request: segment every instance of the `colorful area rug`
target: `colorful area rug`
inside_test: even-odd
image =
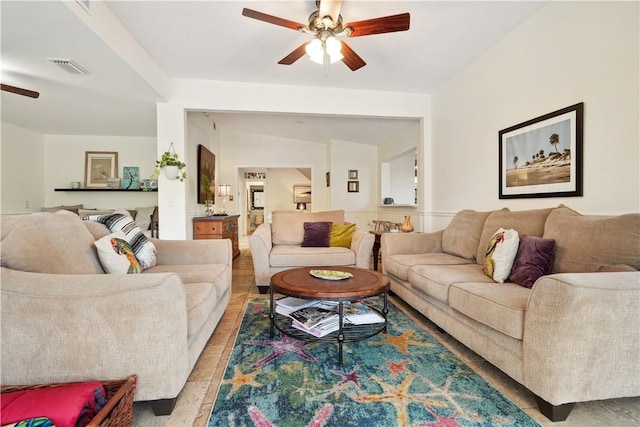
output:
[[[338,344],[317,342],[308,343],[292,339],[277,332],[273,340],[269,339],[268,300],[256,299],[249,303],[208,423],[208,427],[221,426],[417,426],[539,426],[536,422],[466,365],[398,308],[390,304],[388,332],[365,340],[344,345],[344,365],[338,366]]]

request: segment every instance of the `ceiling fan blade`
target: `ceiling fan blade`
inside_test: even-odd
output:
[[[384,17],[375,18],[367,20],[359,21],[346,24],[344,27],[350,27],[353,31],[350,37],[355,37],[409,30],[410,24],[410,14],[408,13],[401,14]]]
[[[278,64],[285,65],[290,65],[292,64],[303,56],[304,56],[306,52],[305,48],[306,48],[307,43],[305,42],[293,51],[288,55],[279,61]]]
[[[342,40],[342,47],[341,52],[343,56],[342,61],[353,71],[355,71],[362,67],[366,65],[366,62],[357,54]]]
[[[322,18],[326,16],[330,16],[333,22],[337,23],[340,12],[342,0],[320,0],[319,11],[319,17]]]
[[[40,94],[37,92],[9,85],[4,84],[0,84],[0,90],[28,97],[34,98],[38,98]]]
[[[241,15],[251,18],[272,24],[292,29],[297,31],[301,28],[306,28],[306,25],[267,14],[250,9],[244,8]]]

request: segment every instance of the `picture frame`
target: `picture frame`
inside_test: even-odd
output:
[[[85,151],[85,171],[84,188],[105,189],[109,188],[108,183],[109,179],[118,177],[118,152],[94,151]]]
[[[499,131],[499,199],[558,197],[574,197],[583,195],[583,117],[584,103],[578,103],[510,127]]]
[[[311,186],[307,185],[294,185],[293,187],[294,203],[311,203]]]
[[[347,191],[350,192],[359,192],[359,181],[351,181],[351,180],[347,182]]]
[[[349,170],[348,173],[348,179],[351,180],[357,180],[358,178],[358,170]]]
[[[207,197],[203,188],[203,184],[205,176],[209,179],[209,187],[211,191],[209,200],[215,203],[216,186],[215,183],[215,155],[203,145],[199,143],[198,147],[197,174],[197,184],[198,192],[197,203],[204,204]]]
[[[122,189],[131,190],[137,190],[140,184],[140,180],[139,167],[135,166],[124,166],[122,176]]]

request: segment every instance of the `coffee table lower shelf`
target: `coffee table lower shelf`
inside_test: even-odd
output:
[[[275,302],[271,293],[270,328],[270,338],[273,339],[276,329],[283,334],[302,341],[311,342],[318,342],[337,343],[339,347],[339,365],[343,365],[343,344],[363,340],[372,337],[378,334],[387,332],[387,316],[388,312],[387,303],[387,296],[386,293],[382,294],[384,303],[382,311],[374,307],[369,307],[383,316],[385,322],[357,325],[349,324],[336,331],[330,333],[322,337],[317,337],[292,326],[292,319],[284,315],[275,312]],[[342,300],[339,304],[339,320],[342,324]]]

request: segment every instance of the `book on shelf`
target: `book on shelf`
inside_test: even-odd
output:
[[[276,300],[276,312],[285,316],[289,316],[291,312],[295,311],[302,308],[317,305],[321,302],[319,300],[307,299],[292,297],[288,296]]]
[[[290,313],[289,317],[300,323],[304,327],[309,329],[314,327],[321,328],[325,325],[329,324],[333,322],[337,322],[338,314],[333,310],[328,309],[316,306],[307,306]]]
[[[333,321],[323,325],[322,327],[314,327],[308,328],[296,320],[292,320],[292,327],[300,330],[319,338],[323,337],[339,329],[339,322],[337,318]]]
[[[343,306],[343,317],[345,321],[344,323],[350,323],[355,325],[359,325],[377,323],[382,323],[385,319],[375,310],[365,304],[356,302],[357,303],[345,304]]]

